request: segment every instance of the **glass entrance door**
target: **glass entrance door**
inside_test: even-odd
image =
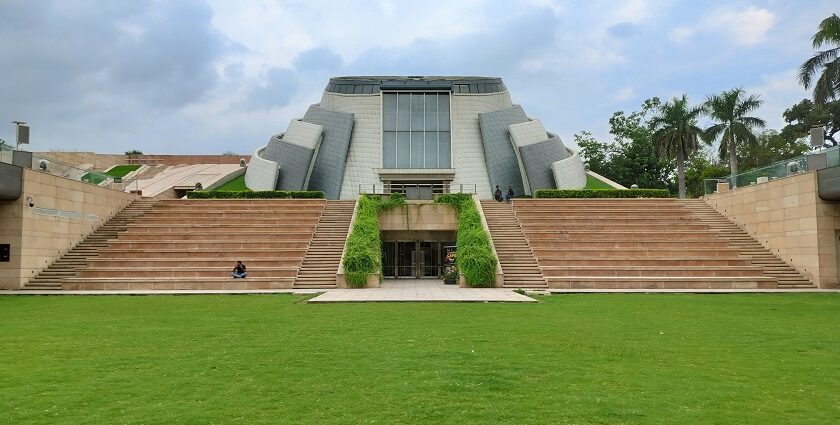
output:
[[[419,242],[419,251],[418,256],[420,259],[418,274],[419,277],[438,277],[440,268],[440,256],[438,250],[440,244],[437,242]]]
[[[409,278],[432,278],[442,276],[442,259],[443,253],[442,246],[447,243],[427,241],[382,241],[382,272],[384,277]]]
[[[417,244],[414,240],[409,242],[397,242],[397,277],[417,277],[416,270],[416,246]]]

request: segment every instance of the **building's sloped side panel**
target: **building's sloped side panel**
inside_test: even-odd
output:
[[[324,93],[320,104],[321,108],[352,114],[355,120],[352,130],[351,142],[346,159],[346,166],[341,164],[343,172],[340,194],[340,199],[355,199],[358,195],[360,183],[368,186],[381,184],[377,171],[381,166],[381,114],[380,95],[341,95]]]
[[[262,155],[264,159],[278,163],[280,169],[276,183],[277,190],[304,190],[303,186],[308,170],[313,158],[314,150],[290,143],[285,141],[286,135],[282,134],[271,138]]]
[[[554,136],[552,138],[541,142],[528,144],[523,146],[519,146],[519,151],[531,191],[535,191],[539,189],[551,189],[555,188],[555,180],[553,168],[553,164],[569,157],[569,153],[558,137]]]
[[[525,123],[529,120],[520,105],[515,105],[508,108],[491,112],[479,114],[479,121],[485,156],[486,165],[491,187],[498,185],[504,190],[508,185],[512,187],[515,193],[526,193],[519,168],[519,162],[510,140],[508,127],[513,124]]]
[[[586,187],[586,174],[584,165],[577,153],[573,153],[572,155],[565,159],[553,163],[552,168],[557,189],[582,189]]]
[[[278,164],[272,161],[267,160],[261,157],[266,145],[254,151],[251,157],[246,170],[245,179],[245,183],[248,188],[256,191],[275,190],[278,174]]]
[[[491,197],[493,191],[488,174],[485,158],[485,153],[479,123],[479,114],[503,109],[512,106],[509,94],[506,90],[502,93],[478,95],[452,94],[452,118],[451,122],[452,138],[452,163],[455,170],[455,177],[452,183],[454,188],[462,184],[467,185],[475,184],[479,195],[485,198]]]
[[[345,171],[345,166],[350,145],[351,137],[354,126],[354,114],[335,111],[312,105],[303,117],[303,121],[313,124],[317,124],[323,127],[323,137],[312,170],[308,186],[308,190],[318,190],[323,191],[327,199],[339,199]]]
[[[294,144],[309,149],[316,149],[323,133],[323,126],[298,120],[292,120],[290,123],[288,128],[283,137],[285,142]]]
[[[508,128],[511,138],[511,139],[515,146],[520,147],[542,142],[549,138],[548,134],[540,120],[532,120],[522,123],[510,125]]]

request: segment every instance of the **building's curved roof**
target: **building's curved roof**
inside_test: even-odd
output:
[[[331,93],[346,94],[378,94],[381,90],[410,91],[445,90],[455,93],[495,93],[502,92],[507,90],[501,78],[495,77],[467,76],[348,76],[344,77],[332,77],[324,91]]]

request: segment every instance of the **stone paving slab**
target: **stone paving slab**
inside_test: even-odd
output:
[[[380,288],[348,289],[335,289],[327,290],[322,294],[307,301],[309,303],[360,302],[536,302],[535,299],[522,295],[506,288],[462,288],[455,285],[444,285],[441,280],[427,279],[418,279],[416,280],[385,280]]]

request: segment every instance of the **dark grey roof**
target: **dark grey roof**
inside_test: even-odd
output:
[[[444,90],[456,93],[497,93],[507,90],[501,78],[493,77],[463,76],[350,76],[346,77],[332,77],[325,89],[326,92],[344,94],[378,94],[382,90],[409,91]]]

